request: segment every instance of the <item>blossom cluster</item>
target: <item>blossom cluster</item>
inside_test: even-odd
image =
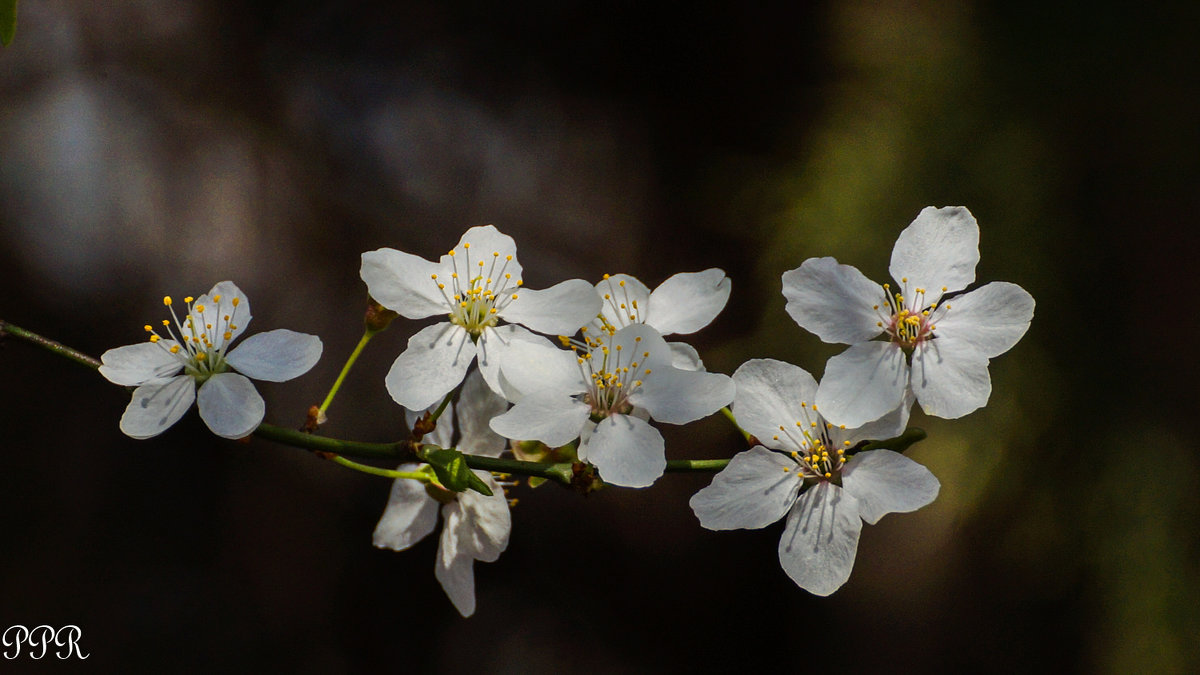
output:
[[[832,258],[811,258],[781,277],[787,311],[800,327],[849,348],[826,363],[822,383],[798,366],[770,359],[747,360],[731,376],[708,371],[696,348],[665,336],[693,334],[713,321],[730,299],[731,282],[719,268],[673,275],[653,290],[632,276],[612,273],[595,284],[573,278],[539,291],[525,288],[514,240],[491,226],[469,228],[454,247],[435,261],[386,247],[362,254],[361,277],[375,303],[409,320],[438,319],[412,336],[383,379],[389,394],[402,409],[420,447],[483,457],[547,458],[575,463],[606,484],[640,489],[656,482],[669,467],[659,424],[687,424],[724,409],[751,441],[689,502],[702,527],[715,530],[765,527],[787,517],[777,552],[783,569],[801,588],[826,596],[848,581],[863,522],[873,524],[888,513],[915,511],[934,500],[941,485],[928,469],[878,442],[903,433],[915,402],[929,415],[955,419],[983,406],[990,395],[989,360],[1011,348],[1030,326],[1034,299],[1016,284],[993,282],[966,293],[978,261],[979,227],[967,208],[927,208],[900,234],[889,267],[896,286],[876,283]],[[264,418],[264,403],[247,378],[281,382],[309,371],[321,354],[319,338],[281,329],[251,337],[234,350],[227,348],[250,321],[248,300],[232,282],[222,282],[198,299],[186,298],[184,319],[173,314],[161,332],[148,324],[149,341],[105,352],[100,373],[117,384],[136,386],[120,429],[136,439],[160,434],[198,401],[201,419],[218,435],[235,439],[251,434]],[[443,514],[435,576],[464,617],[475,610],[473,563],[495,561],[508,544],[512,521],[508,491],[516,485],[508,474],[463,469],[473,489],[447,481],[444,467],[426,459],[401,465],[373,540],[376,546],[402,551],[432,532]]]

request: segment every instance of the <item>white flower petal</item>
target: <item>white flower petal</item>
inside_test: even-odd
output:
[[[660,433],[646,422],[630,415],[612,415],[599,423],[588,441],[587,459],[598,469],[603,481],[610,484],[631,487],[645,487],[650,485],[665,471],[665,444]]]
[[[767,447],[797,449],[793,443],[774,441],[772,436],[779,435],[779,425],[789,426],[810,418],[815,421],[809,409],[802,407],[802,402],[811,407],[816,401],[817,383],[808,372],[797,366],[772,359],[753,359],[742,364],[733,375],[736,391],[732,409],[739,426],[753,435]]]
[[[137,388],[120,421],[120,430],[134,439],[146,439],[160,434],[181,418],[191,406],[196,397],[194,381],[189,375],[179,375],[163,383],[146,384]]]
[[[840,445],[845,441],[849,441],[852,446],[863,440],[884,440],[895,437],[903,433],[907,426],[910,416],[912,406],[917,399],[909,387],[905,389],[902,405],[878,419],[853,429],[839,429],[835,427],[830,430],[831,440]]]
[[[488,562],[496,560],[507,545],[511,528],[511,517],[506,497],[488,472],[476,471],[476,475],[486,482],[493,491],[493,495],[489,497],[470,491],[458,494],[456,499],[443,507],[444,527],[441,535],[435,574],[448,596],[463,616],[470,616],[475,608],[473,565],[475,559]]]
[[[304,374],[316,364],[322,353],[323,345],[318,337],[285,329],[277,329],[248,337],[226,356],[226,361],[239,372],[251,378],[273,382],[283,382]]]
[[[535,331],[553,335],[572,335],[595,318],[601,309],[601,300],[591,285],[579,278],[561,282],[544,290],[532,290],[523,287],[513,293],[516,297],[498,312],[499,316],[509,322],[521,324]]]
[[[177,374],[184,367],[181,358],[169,352],[170,347],[177,344],[174,340],[161,340],[157,343],[145,342],[107,350],[101,357],[100,374],[115,384],[127,386],[135,386],[147,383],[160,382]]]
[[[389,393],[397,403],[411,410],[423,410],[436,403],[462,382],[468,368],[476,356],[476,347],[465,330],[453,324],[447,322],[426,327],[411,337],[408,342],[408,348],[396,359],[385,378],[385,383]]]
[[[367,286],[369,294],[375,301],[409,319],[418,319],[439,314],[448,314],[450,309],[446,295],[453,295],[449,269],[439,263],[434,263],[414,255],[389,248],[383,248],[363,253],[360,275]],[[445,283],[447,287],[445,294],[438,287],[438,283]],[[437,280],[432,279],[433,274],[440,276]]]
[[[478,370],[474,370],[466,376],[455,413],[461,435],[458,447],[460,451],[470,454],[497,457],[507,449],[506,439],[492,430],[489,425],[491,419],[505,412],[509,403],[502,397],[494,393],[484,381]]]
[[[901,405],[908,382],[908,368],[903,351],[894,343],[874,341],[854,345],[828,361],[816,398],[820,414],[832,424],[857,427],[881,417]]]
[[[844,490],[823,481],[803,492],[790,512],[779,545],[778,551],[781,564],[786,573],[801,587],[819,596],[828,596],[842,586],[849,578],[856,555],[858,541],[862,525],[855,499]]]
[[[971,344],[947,334],[920,345],[914,350],[912,360],[911,387],[926,414],[949,419],[959,418],[985,405],[990,396],[991,385],[987,358]]]
[[[898,453],[888,450],[876,450],[858,453],[850,459],[843,471],[843,489],[857,500],[860,517],[869,524],[875,524],[886,514],[914,511],[932,502],[939,492],[940,483],[926,467]]]
[[[649,310],[644,321],[654,327],[662,334],[687,334],[695,332],[708,325],[725,307],[731,291],[731,283],[722,269],[713,268],[696,273],[678,273],[669,278],[654,290],[649,299]]]
[[[646,322],[650,306],[651,293],[649,288],[639,280],[627,274],[613,274],[596,284],[594,288],[603,301],[598,313],[603,315],[609,324],[619,329],[634,323]],[[597,331],[603,327],[603,323],[597,319],[587,324]]]
[[[609,347],[617,362],[624,366],[636,362],[642,373],[640,387],[635,387],[629,398],[633,405],[646,409],[654,419],[674,424],[684,424],[711,414],[732,401],[734,393],[733,381],[723,374],[681,370],[671,365],[675,354],[654,328],[645,324],[634,324],[615,332]]]
[[[480,273],[479,260],[484,262],[483,270],[487,277],[494,279],[501,288],[513,286],[522,279],[522,268],[516,258],[516,243],[511,237],[500,232],[492,225],[472,227],[464,233],[455,247],[454,268],[463,278],[473,278]],[[499,283],[506,273],[510,277],[507,283]],[[451,256],[443,256],[441,260],[446,263]]]
[[[543,336],[537,335],[520,326],[506,325],[484,331],[479,340],[479,365],[482,376],[492,390],[515,403],[528,393],[542,391],[572,394],[581,393],[586,389],[576,357],[573,353],[557,347]]]
[[[503,437],[518,440],[538,440],[552,447],[562,446],[578,437],[589,417],[590,409],[588,405],[567,395],[545,392],[532,394],[524,398],[505,413],[491,419],[490,428]]]
[[[785,515],[795,502],[803,482],[796,470],[798,465],[791,458],[760,446],[755,447],[734,456],[727,467],[715,475],[711,483],[690,498],[689,504],[703,527],[713,530],[752,529],[762,528],[777,521]]]
[[[840,264],[832,257],[806,259],[799,268],[785,272],[782,276],[782,292],[787,301],[785,309],[797,324],[816,335],[825,342],[853,344],[868,340],[880,333],[880,312],[873,307],[884,305],[886,297],[881,286],[871,281],[853,266]]]
[[[1006,282],[992,282],[965,294],[951,299],[943,317],[937,320],[935,335],[949,335],[955,339],[971,343],[985,357],[992,358],[1009,350],[1026,332],[1033,316],[1035,303],[1031,295],[1018,285]]]
[[[653,419],[672,424],[684,424],[700,419],[718,411],[733,400],[736,388],[732,380],[724,374],[681,370],[666,364],[658,364],[651,374],[644,376],[643,386],[629,398],[635,406],[645,408]]]
[[[247,436],[261,423],[265,413],[265,403],[250,380],[244,376],[236,373],[227,372],[214,375],[201,385],[197,394],[197,400],[200,416],[212,432],[224,438],[237,439]]]
[[[448,543],[453,541],[454,535],[447,524],[443,527],[437,559],[435,565],[435,577],[455,607],[463,617],[470,617],[474,613],[476,605],[473,569],[474,558],[462,552],[455,553],[448,547]]]
[[[439,503],[428,494],[424,482],[408,479],[396,479],[393,483],[385,509],[373,533],[373,546],[399,551],[407,549],[432,532],[436,525]],[[407,472],[414,472],[420,465],[413,463],[398,466],[398,471]]]
[[[925,288],[925,307],[941,298],[943,285],[950,292],[961,290],[974,281],[976,266],[979,260],[979,228],[973,215],[964,207],[926,207],[899,236],[893,250],[889,271],[895,281],[901,283],[911,294],[915,288]]]
[[[672,364],[676,369],[691,371],[705,371],[704,365],[697,351],[692,347],[686,343],[674,342],[669,342],[668,345],[672,352]]]
[[[474,470],[475,474],[492,490],[493,494],[489,496],[470,490],[458,494],[456,502],[447,505],[444,514],[447,518],[447,527],[455,530],[454,513],[455,506],[463,517],[456,533],[462,550],[467,551],[477,560],[493,563],[506,548],[511,531],[511,515],[507,497],[489,472]]]
[[[215,285],[208,293],[197,298],[193,304],[191,315],[197,331],[207,332],[214,345],[233,341],[246,330],[251,320],[250,304],[244,293],[231,281],[222,281]],[[227,329],[230,334],[229,340],[225,340],[224,333]],[[198,311],[201,306],[203,311]]]

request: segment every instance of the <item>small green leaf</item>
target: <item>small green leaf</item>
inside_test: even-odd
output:
[[[16,28],[17,0],[0,0],[0,45],[7,46],[11,43],[14,37]]]
[[[488,485],[479,478],[467,465],[465,459],[460,452],[454,449],[444,449],[440,448],[424,452],[424,458],[433,469],[440,483],[447,489],[457,492],[462,492],[469,488],[489,497],[493,494]]]

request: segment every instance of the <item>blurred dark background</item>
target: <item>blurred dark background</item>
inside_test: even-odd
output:
[[[289,447],[212,438],[194,413],[158,439],[138,443],[116,429],[129,395],[88,370],[11,338],[0,344],[0,509],[5,513],[0,561],[0,625],[80,625],[89,665],[134,670],[266,669],[295,672],[666,672],[738,670],[1194,672],[1200,665],[1200,568],[1194,287],[1200,150],[1196,5],[1134,10],[1099,4],[1071,8],[1021,2],[836,2],[768,7],[750,3],[222,2],[139,0],[22,2],[16,39],[0,60],[0,317],[94,354],[143,339],[142,324],[162,319],[161,295],[199,295],[220,279],[234,279],[254,303],[251,333],[281,326],[321,335],[326,356],[304,379],[261,387],[271,422],[295,426],[323,395],[358,338],[365,290],[358,276],[359,254],[384,245],[434,258],[471,225],[493,223],[516,238],[529,287],[626,271],[654,286],[673,273],[722,266],[734,280],[729,308],[692,342],[713,370],[730,373],[748,357],[785,358],[818,374],[838,350],[799,329],[784,313],[778,277],[810,256],[833,255],[883,282],[893,239],[925,205],[969,205],[982,226],[980,281],[1016,281],[1037,298],[1037,315],[1024,341],[993,362],[990,406],[958,421],[913,417],[931,436],[909,452],[943,481],[936,504],[865,528],[852,580],[827,600],[797,589],[778,566],[779,529],[715,533],[700,529],[686,501],[709,477],[668,475],[647,491],[611,489],[584,498],[552,486],[518,490],[511,544],[497,563],[476,565],[478,614],[461,620],[433,578],[434,537],[401,554],[373,549],[370,535],[388,495],[388,481],[348,472]],[[422,322],[399,322],[372,343],[331,410],[330,435],[388,441],[401,433],[402,416],[383,388],[384,371]],[[738,436],[716,419],[665,431],[669,457],[726,457],[740,449]]]

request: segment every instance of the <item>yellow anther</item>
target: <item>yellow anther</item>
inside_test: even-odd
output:
[[[648,369],[644,373],[648,375],[651,374],[652,370]],[[639,383],[640,385],[640,380]]]
[[[438,276],[435,272],[435,274],[431,274],[431,279],[435,280],[439,277]]]
[[[512,261],[513,257],[511,254],[506,256],[506,261]]]
[[[621,287],[624,287],[625,285],[625,281],[623,280],[621,280],[618,285]]]
[[[825,471],[824,476],[827,479],[831,477],[831,473]]]
[[[463,245],[464,249],[469,249],[470,247],[470,243],[465,241]]]
[[[160,337],[157,335],[151,335],[149,339],[150,343],[155,343],[159,341]]]
[[[499,253],[497,252],[493,252],[494,259],[499,257]]]
[[[787,473],[789,472],[789,468],[787,467],[782,467],[782,471],[785,473]]]
[[[518,280],[516,283],[517,286],[523,286],[523,280]]]
[[[147,332],[152,332],[153,330],[152,326],[148,324],[144,326],[144,330]]]
[[[171,346],[169,350],[171,353],[176,354],[180,351],[180,346],[176,344],[176,345]]]
[[[945,286],[941,287],[941,289],[943,293],[947,291],[947,287]]]
[[[240,304],[240,298],[235,297],[235,298],[231,301],[233,306],[236,307]]]
[[[218,294],[213,296],[213,301],[219,303],[222,297],[220,294]]]
[[[879,305],[877,304],[875,305],[873,305],[873,310],[877,310],[879,309]]]
[[[232,332],[228,331],[226,331],[223,335],[224,340],[229,342],[232,338]]]
[[[165,320],[165,318],[162,322],[162,325],[169,328],[170,324],[169,320]]]
[[[901,281],[903,282],[901,283],[907,283],[907,277],[902,277]]]
[[[511,299],[513,300],[517,299],[518,295],[514,293],[514,294],[511,295]]]
[[[642,337],[640,336],[636,336],[635,339],[635,343],[640,342],[642,339]]]
[[[165,296],[163,299],[163,304],[167,306],[169,306],[172,304],[172,300],[170,296]]]
[[[779,436],[774,434],[773,439],[774,440],[778,441],[779,440]]]
[[[844,424],[840,425],[839,424],[839,428],[844,430],[845,428],[846,430],[846,425]],[[849,443],[847,440],[847,444]]]
[[[207,356],[208,355],[204,352],[198,352],[195,358],[198,360],[205,360]]]
[[[877,322],[877,326],[880,327],[884,326],[882,325],[884,324],[880,321],[881,322]]]

